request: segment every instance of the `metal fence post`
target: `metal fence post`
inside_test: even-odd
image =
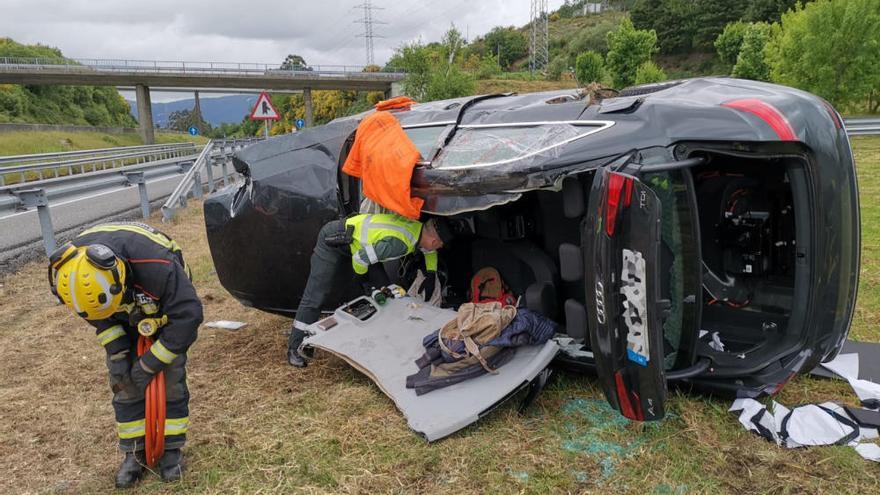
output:
[[[228,171],[227,167],[228,161],[228,157],[224,157],[222,161],[221,162],[221,166],[223,178],[223,185],[224,187],[228,186]]]
[[[144,172],[139,171],[137,172],[129,172],[125,174],[126,178],[130,184],[136,184],[139,190],[140,202],[143,218],[147,220],[150,216],[150,209],[149,198],[146,187],[146,183],[144,177]]]
[[[44,189],[26,189],[20,190],[15,193],[25,208],[36,207],[41,228],[44,246],[47,256],[56,250],[56,243],[49,208],[48,198],[46,197]]]
[[[214,184],[213,174],[214,158],[208,157],[206,164],[206,171],[208,187],[208,193],[212,193],[215,189]]]
[[[193,175],[193,179],[192,190],[193,196],[197,199],[201,199],[203,196],[203,186],[200,175],[197,170]]]

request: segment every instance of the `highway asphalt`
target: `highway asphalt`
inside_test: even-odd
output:
[[[50,210],[53,226],[57,233],[94,222],[139,207],[140,199],[137,185],[133,185],[125,188],[95,193],[89,193],[68,198],[63,201],[50,203]],[[41,233],[39,221],[36,209],[0,216],[0,264],[24,246],[33,245],[32,249],[42,249]],[[157,201],[170,195],[182,177],[182,173],[147,181],[147,192],[151,202]]]

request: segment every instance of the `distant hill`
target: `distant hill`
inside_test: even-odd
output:
[[[239,123],[245,115],[249,113],[258,95],[232,95],[220,97],[206,97],[200,94],[200,105],[203,117],[211,126],[216,127],[223,123]],[[178,110],[192,110],[195,102],[194,98],[161,103],[153,102],[152,107],[154,124],[166,127],[169,115]],[[132,114],[137,118],[138,114],[135,101],[127,100],[131,109]]]

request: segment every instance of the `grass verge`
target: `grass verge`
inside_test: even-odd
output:
[[[188,447],[189,469],[182,483],[165,486],[152,475],[131,493],[611,493],[656,494],[707,493],[877,493],[880,488],[880,470],[847,447],[825,447],[797,450],[784,450],[744,430],[727,410],[730,402],[674,391],[669,401],[669,418],[657,424],[631,423],[610,410],[592,378],[563,374],[522,417],[513,403],[508,403],[469,428],[430,446],[412,433],[389,399],[369,380],[338,359],[319,353],[315,363],[304,370],[292,370],[284,361],[286,319],[242,307],[222,289],[212,268],[199,205],[191,204],[174,224],[159,226],[179,241],[193,269],[196,284],[205,305],[206,318],[247,320],[249,326],[238,332],[203,329],[190,353],[191,429]],[[44,265],[33,263],[0,281],[0,457],[3,461],[0,493],[44,492],[95,493],[110,491],[119,456],[114,454],[115,432],[101,349],[86,326],[52,299],[45,285]],[[862,198],[863,254],[859,301],[852,334],[858,340],[880,341],[877,324],[880,307],[880,221],[880,138],[854,138]],[[776,399],[785,404],[835,400],[853,404],[856,398],[846,383],[803,377],[792,381]]]
[[[139,134],[114,134],[91,132],[33,131],[15,131],[17,132],[0,133],[0,156],[16,155],[71,151],[142,145],[143,141]],[[166,143],[189,142],[204,143],[208,140],[201,136],[194,136],[172,133],[156,133],[156,140],[158,144]]]

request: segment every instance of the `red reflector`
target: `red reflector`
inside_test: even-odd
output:
[[[617,173],[609,173],[608,193],[606,203],[606,211],[605,220],[606,232],[609,236],[613,236],[614,234],[618,209],[623,194],[623,203],[626,208],[630,205],[633,179]]]
[[[643,420],[643,415],[638,403],[635,410],[634,408],[623,380],[622,372],[618,370],[615,374],[616,386],[620,410],[623,415],[629,419],[641,421]]]
[[[743,99],[723,103],[722,106],[732,108],[755,115],[768,124],[782,141],[796,141],[797,137],[793,129],[785,117],[781,112],[771,105],[758,99]]]

